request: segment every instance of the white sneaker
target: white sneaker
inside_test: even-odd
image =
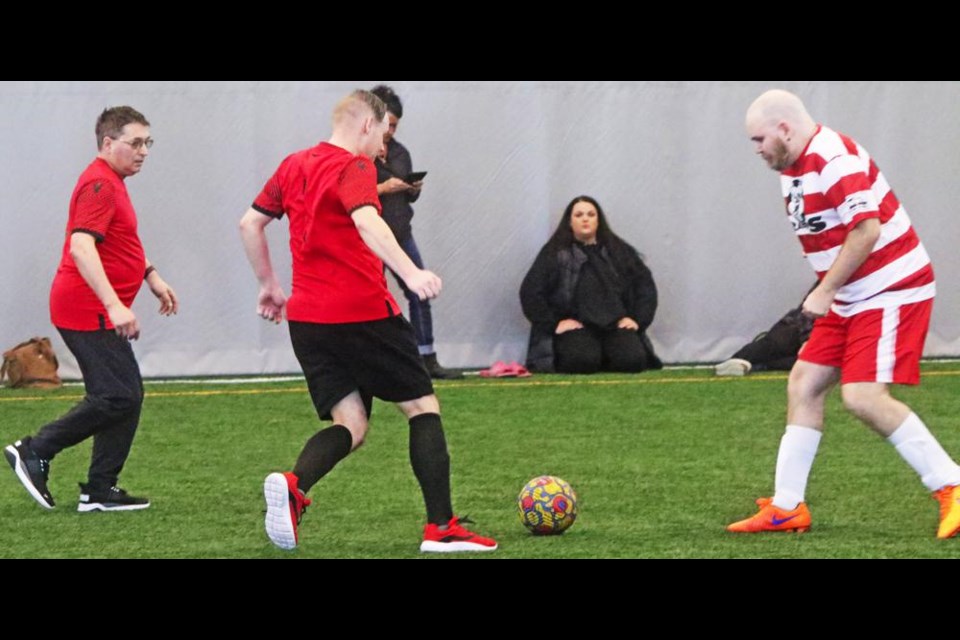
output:
[[[295,549],[298,543],[298,528],[304,512],[311,502],[299,489],[297,477],[292,473],[271,473],[264,480],[264,495],[267,507],[265,522],[266,533],[273,544],[282,549],[288,550]]]
[[[752,366],[750,362],[746,360],[738,358],[731,358],[715,366],[715,374],[718,376],[735,376],[739,377],[745,375],[751,371]]]

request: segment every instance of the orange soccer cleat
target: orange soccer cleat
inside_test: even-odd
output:
[[[789,531],[804,532],[808,531],[811,525],[811,515],[805,503],[800,503],[794,510],[783,510],[772,504],[772,498],[758,498],[755,503],[760,507],[760,511],[749,518],[728,525],[727,530],[732,532],[743,533],[753,533],[767,531]]]
[[[948,485],[933,493],[933,497],[939,501],[940,505],[940,522],[937,534],[937,538],[942,539],[950,538],[956,536],[960,530],[960,485],[956,485],[952,486]]]

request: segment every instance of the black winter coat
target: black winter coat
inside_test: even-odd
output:
[[[532,324],[526,367],[532,371],[554,372],[553,337],[557,324],[564,318],[576,318],[574,311],[577,286],[582,268],[588,257],[578,243],[558,248],[548,243],[541,250],[521,285],[520,295],[523,312]],[[652,322],[657,308],[657,290],[650,271],[634,248],[622,242],[609,247],[605,245],[601,249],[601,254],[627,284],[622,301],[628,315],[638,323],[641,338],[651,357],[653,368],[662,367],[645,332]]]

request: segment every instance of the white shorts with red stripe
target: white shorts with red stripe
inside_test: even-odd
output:
[[[872,309],[847,317],[838,316],[832,309],[825,317],[817,319],[809,339],[798,355],[799,359],[811,363],[841,369],[841,384],[864,382],[873,382],[916,385],[920,379],[919,363],[929,326],[933,300],[928,299],[915,303],[879,309]]]

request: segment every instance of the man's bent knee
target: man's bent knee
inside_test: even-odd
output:
[[[355,450],[363,444],[369,427],[369,419],[362,399],[359,392],[354,391],[339,402],[332,408],[330,414],[334,423],[344,426],[351,433],[352,441],[352,446],[351,450]]]
[[[438,399],[435,393],[412,400],[398,403],[398,407],[409,420],[421,414],[432,413],[440,414],[440,408]]]
[[[860,419],[868,422],[872,421],[872,415],[879,407],[887,393],[886,385],[865,383],[863,384],[854,383],[843,385],[841,393],[844,406],[847,410]]]
[[[94,395],[87,395],[85,400],[103,414],[115,418],[124,417],[138,414],[141,409],[143,401],[142,395],[100,396]]]

